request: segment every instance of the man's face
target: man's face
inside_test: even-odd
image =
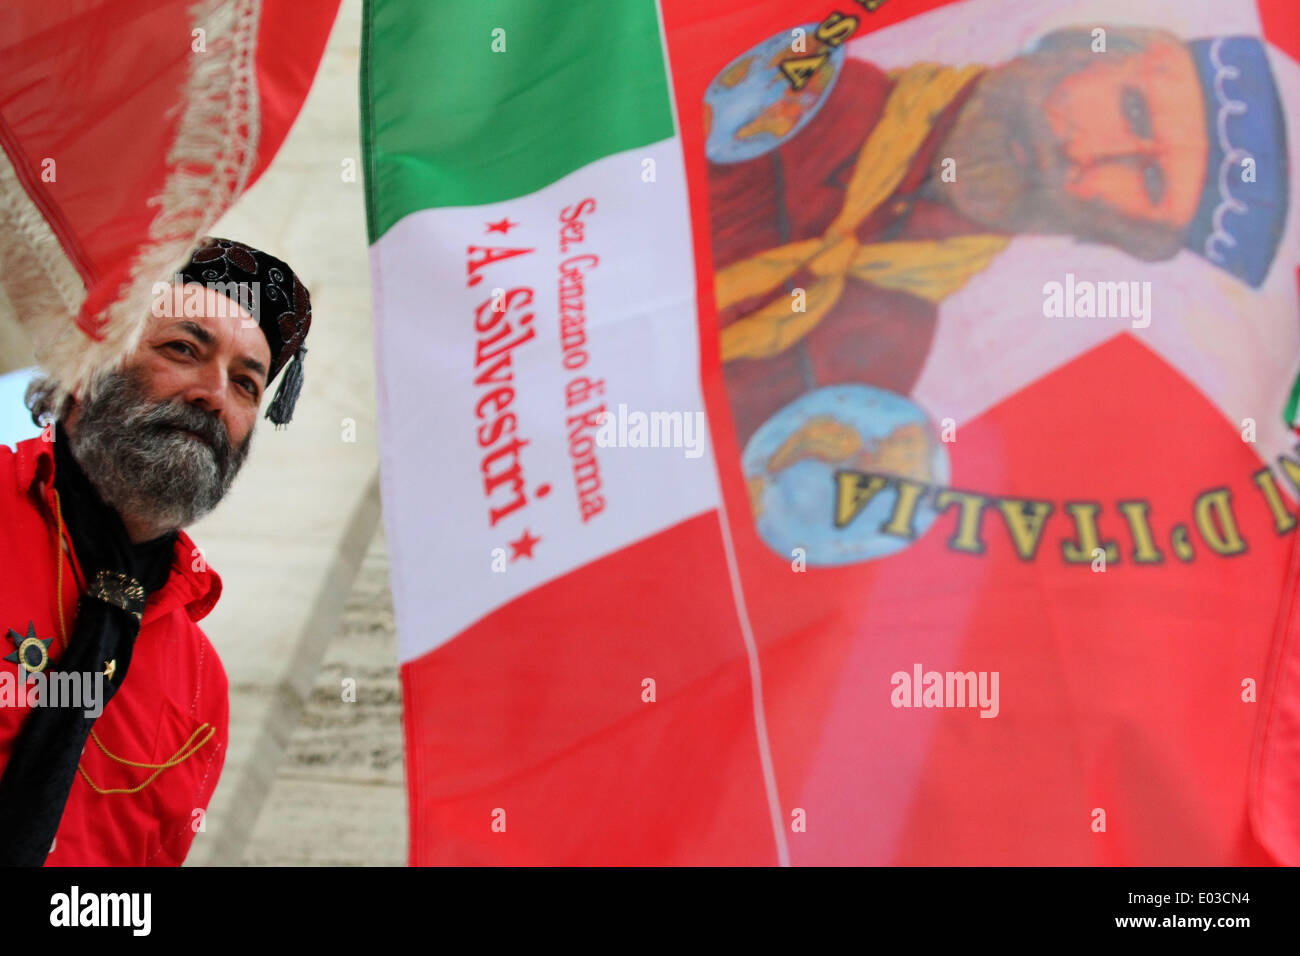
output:
[[[71,449],[102,497],[122,514],[164,529],[183,527],[212,509],[223,497],[247,455],[270,362],[268,342],[247,311],[212,289],[204,289],[201,310],[192,307],[199,286],[184,287],[191,304],[188,316],[180,292],[166,315],[154,315],[139,347],[120,372],[104,378],[89,397],[77,403],[67,422]]]
[[[1063,31],[1047,36],[1037,50],[988,71],[969,100],[939,156],[956,158],[956,182],[944,185],[959,211],[990,228],[1013,233],[1073,234],[1084,240],[1110,243],[1147,260],[1169,258],[1180,248],[1182,233],[1194,216],[1200,199],[1208,150],[1201,91],[1193,59],[1183,44],[1165,31],[1106,29],[1107,52],[1093,52],[1091,31]]]
[[[167,316],[154,316],[139,348],[128,361],[125,370],[138,372],[147,384],[149,398],[157,402],[169,401],[191,405],[219,419],[232,445],[240,445],[254,428],[270,362],[268,341],[252,317],[241,305],[212,289],[203,289],[202,315],[186,315],[186,302],[192,303],[201,286],[186,285]]]

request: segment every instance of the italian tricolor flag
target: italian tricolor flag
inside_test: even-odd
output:
[[[1019,3],[631,0],[369,1],[365,21],[362,88],[384,504],[403,679],[412,864],[1238,863],[1300,858],[1293,786],[1300,780],[1300,671],[1291,648],[1293,490],[1280,414],[1294,370],[1296,244],[1287,238],[1258,300],[1185,255],[1166,267],[1192,270],[1204,286],[1154,274],[1155,302],[1266,312],[1223,375],[1163,311],[1147,329],[1043,318],[1042,284],[1090,268],[1060,243],[1016,257],[1024,239],[974,237],[943,247],[957,280],[898,302],[899,330],[852,347],[913,362],[909,379],[814,383],[815,364],[781,366],[786,331],[722,335],[722,313],[750,295],[714,260],[747,236],[715,211],[738,208],[725,179],[749,147],[714,144],[730,98],[797,29],[809,39],[784,74],[793,91],[841,99],[862,82],[861,109],[891,121],[890,91],[917,79],[940,109],[957,109],[968,77],[1017,53],[1027,35],[1112,15],[1114,5],[1082,3],[1038,23]],[[755,181],[788,190],[854,190],[851,165],[812,173],[818,151],[843,144],[805,141]],[[788,101],[737,137],[798,137],[813,109]],[[797,402],[762,407],[765,389],[806,372],[811,384]],[[798,229],[795,217],[755,205],[754,229]],[[1295,92],[1295,59],[1271,51],[1278,82]],[[1243,443],[1237,421],[1251,413],[1262,423],[1260,445]],[[1248,10],[1236,31],[1262,35],[1277,23]],[[903,341],[919,321],[936,324],[917,355]],[[902,263],[884,263],[871,281],[903,287]],[[882,197],[906,180],[908,151],[878,189]],[[923,255],[916,282],[941,283]]]

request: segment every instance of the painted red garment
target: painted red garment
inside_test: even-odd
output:
[[[879,120],[895,82],[873,64],[849,60],[804,138],[746,162],[708,166],[708,188],[718,227],[713,239],[715,268],[721,269],[771,248],[823,235],[844,204],[844,191],[864,144]],[[915,295],[851,279],[833,309],[805,336],[785,351],[762,359],[736,359],[723,365],[738,437],[742,445],[765,420],[809,388],[862,381],[905,395],[915,385],[930,348],[939,311],[935,304]],[[918,194],[936,153],[974,87],[972,80],[939,115],[893,194],[862,222],[855,234],[860,243],[943,238],[987,232],[946,205],[930,201]],[[718,326],[723,329],[776,298],[788,296],[787,286],[807,288],[815,279],[806,268],[766,295],[741,302],[720,312]]]
[[[163,771],[146,787],[134,794],[97,794],[80,773],[75,777],[48,865],[181,865],[191,845],[222,770],[228,738],[228,683],[219,657],[197,623],[213,609],[221,592],[221,578],[203,563],[191,539],[182,530],[176,544],[171,577],[147,602],[127,679],[93,726],[102,746],[116,756],[139,763],[160,764],[173,757],[204,722],[215,728],[213,736],[189,758]],[[55,638],[49,653],[55,663],[60,655],[54,543],[56,524],[53,493],[54,456],[51,445],[39,437],[0,449],[0,637],[5,656],[13,651],[8,629],[25,634],[30,624],[41,639]],[[144,782],[153,770],[122,765],[106,756],[92,739],[87,744],[80,766],[100,789],[131,789]],[[65,529],[63,563],[63,616],[69,635],[73,629],[82,576]],[[7,763],[27,708],[0,706],[0,773]],[[17,664],[0,660],[0,669],[14,675]]]

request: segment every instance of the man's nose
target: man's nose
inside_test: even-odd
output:
[[[1088,122],[1073,118],[1058,109],[1048,108],[1047,115],[1049,127],[1055,137],[1060,154],[1072,165],[1084,169],[1112,162],[1137,162],[1159,152],[1156,143],[1136,137],[1118,121],[1112,122],[1097,121]]]
[[[223,410],[227,387],[226,375],[222,369],[214,364],[200,368],[184,394],[186,402],[210,412],[219,414]]]

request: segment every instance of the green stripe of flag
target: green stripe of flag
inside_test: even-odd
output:
[[[1288,428],[1300,428],[1300,376],[1297,376],[1291,388],[1288,400],[1283,413],[1283,419]]]
[[[373,243],[404,215],[426,208],[483,204],[527,195],[599,158],[666,139],[674,134],[655,0],[366,0],[361,83],[369,240]],[[494,39],[504,43],[504,52],[493,51]]]

